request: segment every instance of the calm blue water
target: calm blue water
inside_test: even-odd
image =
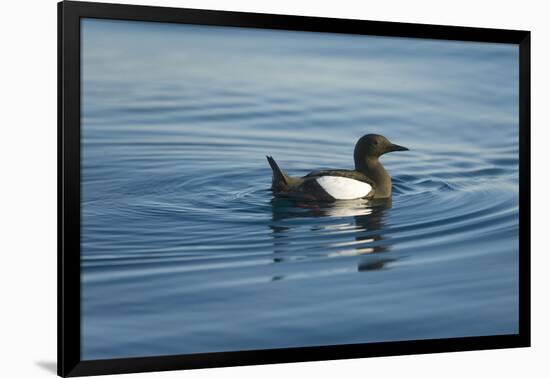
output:
[[[504,45],[114,21],[88,20],[82,21],[82,359],[95,359],[370,342],[518,333],[518,51],[515,46]],[[288,173],[299,176],[320,168],[353,168],[353,144],[365,133],[379,133],[412,151],[386,155],[382,160],[394,178],[393,202],[377,204],[349,200],[333,204],[311,204],[271,199],[271,171],[264,157],[271,154]]]

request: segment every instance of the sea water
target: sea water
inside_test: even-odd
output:
[[[137,22],[83,19],[82,24],[81,207],[82,359],[98,359],[504,334],[518,333],[518,48],[514,45]],[[345,201],[328,204],[274,199],[270,191],[271,171],[264,155],[271,155],[289,175],[302,175],[321,168],[353,169],[353,148],[358,137],[376,132],[411,150],[384,155],[381,160],[393,179],[393,199],[376,203]]]

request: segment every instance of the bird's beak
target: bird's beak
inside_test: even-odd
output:
[[[391,144],[388,149],[387,152],[402,151],[408,151],[409,149],[405,147],[399,145],[393,144]]]

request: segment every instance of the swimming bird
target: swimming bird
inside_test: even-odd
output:
[[[407,151],[407,148],[392,143],[382,135],[368,134],[360,138],[355,145],[354,154],[355,170],[334,169],[315,171],[303,177],[292,177],[283,172],[271,156],[266,156],[273,172],[271,189],[276,197],[292,198],[301,200],[322,201],[348,200],[361,198],[368,199],[390,198],[392,193],[392,182],[390,176],[378,159],[385,153],[396,151]]]

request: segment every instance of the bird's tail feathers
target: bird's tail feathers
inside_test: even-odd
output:
[[[266,156],[269,164],[272,169],[273,173],[272,184],[272,190],[277,191],[281,191],[287,186],[289,182],[288,177],[279,167],[275,161],[271,156]]]

